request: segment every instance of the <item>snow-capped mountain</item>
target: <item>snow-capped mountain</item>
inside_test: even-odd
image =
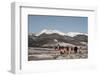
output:
[[[77,35],[87,35],[85,36],[89,35],[86,33],[74,32],[69,32],[65,34],[68,36],[73,37]]]
[[[55,33],[61,35],[66,35],[66,34],[57,30],[53,30],[49,29],[50,30],[46,29],[43,30],[39,33],[35,35],[38,36],[44,33],[47,34],[51,34]]]
[[[77,35],[88,35],[85,33],[73,32],[71,32],[65,33],[57,30],[45,29],[40,32],[35,35],[38,36],[42,34],[54,34],[54,33],[64,36],[68,36],[73,37]]]
[[[63,32],[57,30],[53,30],[49,29],[51,30],[47,29],[45,29],[40,32],[38,33],[29,33],[28,36],[28,46],[33,47],[43,47],[49,45],[50,45],[50,46],[58,43],[62,45],[64,44],[65,45],[71,44],[72,45],[86,45],[82,43],[87,43],[88,41],[88,35],[84,33],[74,32],[63,33]]]

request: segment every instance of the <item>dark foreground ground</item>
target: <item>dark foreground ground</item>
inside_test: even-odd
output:
[[[79,52],[75,54],[75,53],[68,54],[64,53],[66,54],[60,54],[59,51],[57,51],[51,48],[37,48],[29,47],[28,50],[28,61],[37,60],[52,60],[57,59],[55,60],[64,59],[83,59],[88,58],[88,54],[87,50],[82,50],[81,54],[80,52]]]

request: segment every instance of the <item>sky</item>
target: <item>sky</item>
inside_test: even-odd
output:
[[[28,15],[28,32],[33,32],[37,33],[43,30],[44,29],[51,29],[58,30],[62,32],[76,32],[87,33],[88,31],[88,17],[82,17],[68,16],[53,16],[39,15]]]

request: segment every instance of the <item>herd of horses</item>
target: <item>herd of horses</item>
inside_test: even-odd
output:
[[[56,45],[55,50],[60,52],[60,54],[75,54],[83,52],[82,51],[82,47],[72,46],[65,46],[67,47],[61,46],[57,46]]]

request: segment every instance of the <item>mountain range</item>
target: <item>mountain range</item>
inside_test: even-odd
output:
[[[86,46],[88,42],[88,34],[84,33],[76,32],[69,32],[65,33],[57,30],[45,29],[40,32],[38,33],[28,33],[28,46],[31,47],[49,47],[57,45],[58,43],[62,45],[70,45],[68,44],[73,45],[82,46]]]

